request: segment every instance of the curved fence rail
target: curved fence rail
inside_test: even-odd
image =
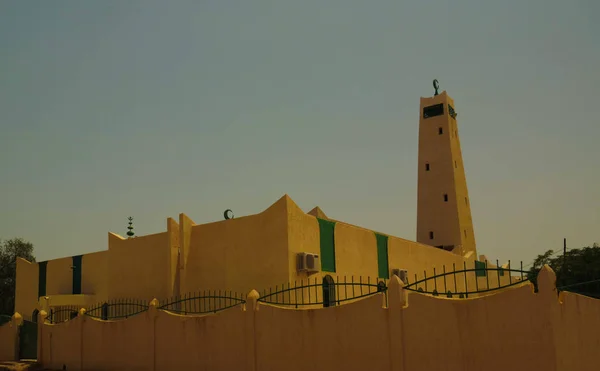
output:
[[[148,302],[136,299],[118,299],[116,300],[110,300],[96,305],[87,310],[85,314],[91,317],[104,320],[121,319],[127,318],[139,314],[148,310]]]
[[[78,315],[78,308],[75,306],[59,306],[51,308],[48,314],[47,321],[53,324],[64,322],[74,318]]]
[[[466,261],[459,270],[454,263],[452,269],[447,271],[445,265],[439,274],[433,268],[433,275],[428,276],[426,271],[423,272],[423,278],[419,279],[417,273],[412,283],[406,278],[404,288],[408,290],[436,296],[443,295],[450,298],[467,298],[473,294],[485,293],[516,285],[529,280],[528,275],[528,271],[523,270],[523,265],[521,261],[520,265],[520,269],[513,269],[509,260],[507,267],[500,267],[497,261],[495,266],[490,266],[487,261],[483,262],[475,261],[473,268],[468,268]]]
[[[594,298],[600,299],[600,279],[593,279],[582,282],[578,282],[566,284],[561,285],[557,287],[557,291],[559,292],[563,291],[570,292]],[[557,283],[560,279],[560,273],[557,276]]]
[[[287,306],[291,306],[297,308],[303,306],[320,306],[327,307],[339,305],[345,302],[362,298],[379,293],[383,293],[387,297],[387,285],[384,279],[379,279],[373,280],[369,277],[365,279],[359,276],[356,280],[352,275],[350,278],[344,276],[341,280],[338,276],[335,280],[330,276],[327,276],[322,279],[309,280],[285,284],[268,290],[264,290],[258,301],[269,304]]]
[[[206,291],[190,293],[182,296],[176,296],[170,299],[166,300],[164,304],[159,307],[159,309],[181,314],[200,314],[213,313],[237,306],[245,303],[244,295],[228,291],[215,290],[213,291]]]

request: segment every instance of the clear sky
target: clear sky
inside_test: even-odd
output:
[[[547,249],[561,249],[564,236],[572,249],[600,242],[600,124],[598,110],[600,103],[600,2],[595,0],[413,1],[342,0],[266,1],[5,1],[0,1],[0,238],[22,237],[34,243],[38,261],[107,249],[107,231],[125,235],[128,215],[134,216],[137,235],[166,231],[166,219],[185,211],[197,224],[221,220],[224,209],[231,208],[237,217],[260,212],[287,193],[305,212],[317,205],[333,218],[412,240],[416,233],[417,142],[420,96],[431,96],[434,77],[455,100],[479,253],[495,259],[527,262]]]

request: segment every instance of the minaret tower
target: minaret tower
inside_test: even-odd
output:
[[[438,81],[434,79],[435,96],[420,99],[418,175],[417,226],[417,242],[437,247],[463,256],[471,252],[477,257],[475,240],[465,173],[458,133],[454,102],[446,92],[438,93],[439,86]]]

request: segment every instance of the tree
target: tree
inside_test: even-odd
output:
[[[14,311],[15,299],[16,267],[16,258],[20,257],[32,262],[36,262],[33,253],[34,248],[32,243],[26,241],[21,238],[14,238],[14,239],[3,241],[0,240],[0,314],[12,315]]]
[[[557,277],[557,288],[561,291],[569,291],[593,297],[600,298],[600,245],[595,243],[590,247],[584,247],[580,249],[572,249],[567,251],[566,255],[560,254],[556,255],[553,250],[549,250],[535,259],[528,274],[529,280],[537,287],[536,277],[539,271],[545,264],[549,265],[555,272]]]

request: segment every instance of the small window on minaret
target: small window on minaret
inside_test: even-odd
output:
[[[465,203],[468,207],[468,200],[465,196]]]
[[[466,239],[467,236],[467,232],[468,231],[464,230],[464,235]]]
[[[428,163],[426,163],[425,166],[426,171],[430,171],[430,164]]]
[[[444,200],[444,202],[448,202],[448,194],[444,194],[443,196]]]
[[[432,231],[429,232],[429,237],[430,239],[434,239],[434,232]]]
[[[438,129],[438,134],[441,135],[443,134],[443,129],[444,128],[440,127]]]
[[[454,161],[455,168],[457,168],[457,161]]]

